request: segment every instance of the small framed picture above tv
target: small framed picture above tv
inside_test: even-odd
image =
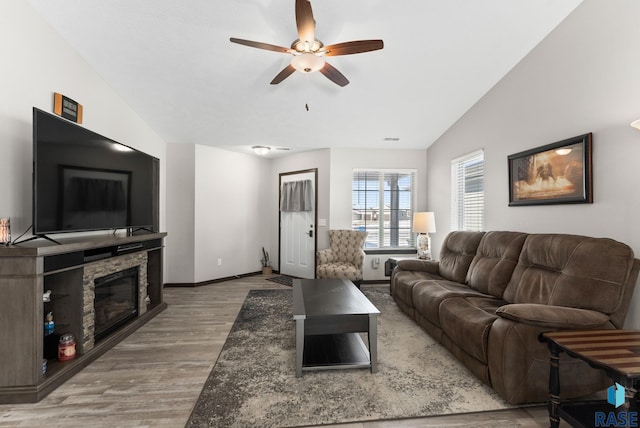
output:
[[[509,206],[589,203],[593,203],[592,184],[592,134],[588,133],[561,141],[514,154],[508,156],[509,186]]]

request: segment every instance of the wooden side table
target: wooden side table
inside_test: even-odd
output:
[[[613,411],[617,413],[633,411],[637,412],[636,398],[640,373],[640,330],[613,330],[596,330],[568,331],[544,333],[540,336],[542,341],[547,342],[550,351],[549,410],[550,428],[558,428],[561,417],[575,427],[590,427],[595,426],[595,412],[603,412],[608,413]],[[560,403],[559,356],[562,351],[573,357],[581,359],[594,368],[603,370],[612,380],[625,388],[625,400],[618,410],[606,401],[577,403]]]

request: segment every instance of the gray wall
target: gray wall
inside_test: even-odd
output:
[[[640,132],[630,127],[629,123],[640,117],[640,56],[637,49],[640,36],[640,2],[629,0],[586,0],[580,6],[432,146],[428,149],[427,208],[436,212],[438,231],[433,237],[433,245],[438,250],[450,227],[451,210],[450,167],[452,159],[480,148],[485,149],[485,230],[514,230],[530,232],[558,232],[607,237],[628,243],[640,257],[640,231],[637,214],[640,210],[640,197],[635,189],[640,177]],[[582,134],[593,132],[593,162],[594,204],[521,207],[508,207],[507,155]],[[640,305],[640,291],[636,291],[627,324],[635,328],[640,328],[640,316],[633,313]]]

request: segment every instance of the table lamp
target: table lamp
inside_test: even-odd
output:
[[[436,232],[434,212],[415,212],[413,218],[413,232],[418,234],[416,242],[418,258],[427,260],[431,260],[431,239],[428,233],[434,233]]]

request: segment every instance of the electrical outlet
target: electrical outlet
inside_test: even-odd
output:
[[[220,266],[222,265],[222,258],[218,258],[217,261],[217,265]]]

